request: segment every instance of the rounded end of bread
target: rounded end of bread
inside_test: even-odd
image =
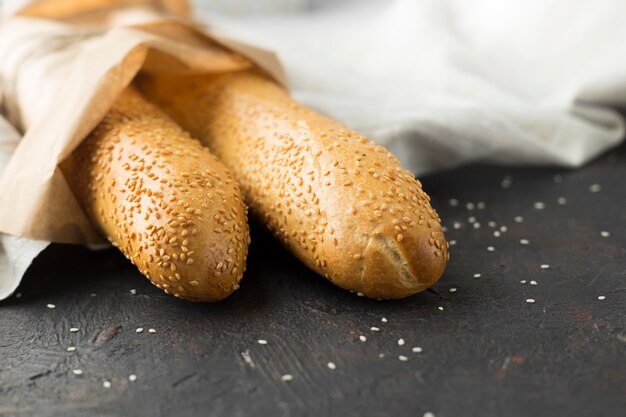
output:
[[[421,225],[399,232],[396,225],[384,222],[369,233],[362,232],[358,233],[365,238],[362,244],[345,248],[344,253],[356,252],[353,256],[342,257],[343,262],[333,264],[333,269],[337,271],[335,275],[325,274],[332,282],[344,288],[369,298],[380,299],[398,299],[407,297],[427,289],[436,283],[444,272],[448,258],[448,246],[438,221],[432,220]]]
[[[188,301],[199,302],[215,302],[224,300],[239,288],[246,266],[247,251],[249,242],[249,233],[247,224],[238,218],[236,223],[227,225],[228,229],[224,228],[217,233],[218,226],[207,221],[194,236],[183,241],[187,245],[175,246],[170,245],[160,252],[165,254],[155,258],[156,264],[144,272],[153,284],[167,293]]]
[[[437,282],[444,272],[448,256],[447,245],[440,227],[431,231],[427,239],[422,233],[406,234],[399,234],[392,229],[385,227],[371,237],[363,254],[363,262],[359,279],[360,292],[367,297],[381,299],[397,299],[406,297],[425,290]]]
[[[239,195],[238,186],[227,172],[219,172],[211,189],[216,191],[212,194],[206,193],[203,198],[218,200],[221,204],[204,204],[204,208],[192,211],[188,221],[184,215],[165,217],[165,224],[169,225],[172,231],[166,245],[162,245],[156,258],[156,268],[146,274],[155,285],[178,298],[196,302],[217,302],[225,299],[238,289],[246,267],[246,260],[250,238],[247,220],[247,209]],[[196,201],[194,207],[202,206],[202,201]],[[191,225],[186,226],[185,220]]]
[[[234,293],[239,288],[241,280],[245,271],[245,256],[242,261],[231,267],[230,271],[216,276],[215,266],[220,261],[210,261],[206,267],[196,269],[193,274],[193,278],[182,285],[183,290],[174,294],[176,297],[194,302],[216,302],[224,300]]]

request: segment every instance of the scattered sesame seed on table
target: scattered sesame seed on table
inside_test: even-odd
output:
[[[95,251],[71,245],[51,245],[33,264],[19,290],[0,307],[0,386],[11,390],[0,402],[17,414],[98,416],[106,414],[144,417],[176,412],[191,417],[213,414],[217,417],[254,414],[303,416],[312,415],[397,415],[436,416],[478,415],[490,417],[513,414],[551,417],[555,409],[569,417],[618,414],[625,404],[621,391],[626,372],[622,365],[623,339],[621,333],[626,292],[622,291],[626,256],[626,201],[626,144],[612,166],[603,155],[582,170],[472,166],[421,178],[434,206],[447,226],[446,237],[454,252],[442,279],[430,289],[407,299],[379,302],[338,289],[302,266],[264,231],[253,223],[252,245],[241,289],[226,301],[214,304],[190,303],[166,297],[113,250]],[[140,323],[151,336],[135,334]],[[545,202],[544,209],[536,210],[534,202]],[[602,184],[599,191],[591,192],[592,184]]]

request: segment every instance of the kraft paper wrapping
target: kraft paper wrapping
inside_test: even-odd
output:
[[[0,182],[0,272],[6,272],[0,278],[0,299],[9,295],[16,287],[30,261],[50,242],[87,244],[102,243],[103,239],[93,227],[69,188],[57,165],[67,157],[102,119],[119,93],[130,83],[139,71],[157,71],[192,73],[234,71],[257,64],[282,84],[286,76],[273,53],[234,40],[211,34],[211,30],[186,16],[187,4],[179,0],[148,0],[131,2],[120,0],[47,0],[33,3],[0,24],[0,95],[3,114],[13,127],[23,135],[5,166]],[[16,145],[18,137],[15,131],[7,128],[0,131],[0,140],[4,145],[0,153],[6,157]],[[39,241],[22,250],[27,261],[19,262],[9,255],[20,245],[14,243],[25,238]],[[42,17],[51,10],[55,11],[54,20]],[[71,4],[81,4],[80,9],[71,14]],[[51,7],[55,2],[67,9]]]

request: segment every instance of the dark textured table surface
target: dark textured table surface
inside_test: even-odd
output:
[[[257,226],[254,230],[248,268],[240,291],[225,302],[209,305],[194,304],[170,298],[151,285],[115,250],[93,252],[81,247],[54,245],[36,260],[15,297],[0,303],[0,415],[35,416],[420,416],[432,412],[436,417],[470,416],[621,416],[626,408],[626,147],[621,147],[579,171],[472,166],[424,178],[424,184],[448,229],[447,237],[452,243],[450,264],[444,276],[433,289],[401,301],[387,302],[367,300],[338,289],[302,266]]]

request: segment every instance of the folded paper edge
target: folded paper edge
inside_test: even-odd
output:
[[[38,190],[23,189],[26,181],[20,181],[22,169],[18,164],[23,160],[27,160],[29,151],[37,148],[33,139],[45,132],[50,121],[46,118],[28,129],[10,161],[4,174],[0,179],[0,231],[15,236],[66,243],[102,243],[102,237],[93,227],[73,195],[57,165],[62,159],[56,160],[54,166],[43,164],[45,181]],[[120,60],[111,64],[98,80],[99,84],[91,96],[82,104],[80,114],[73,119],[76,125],[69,130],[69,145],[58,155],[69,154],[88,134],[104,116],[116,97],[133,79],[145,63],[148,52],[153,48],[158,49],[158,40],[153,38],[151,42],[145,39],[123,54]],[[275,55],[269,51],[239,42],[223,36],[213,35],[199,25],[192,22],[187,26],[192,30],[197,31],[227,48],[245,56],[265,70],[279,82],[285,83],[284,69]],[[112,93],[108,91],[106,103],[97,103],[100,110],[96,116],[90,115],[91,123],[82,126],[84,131],[80,132],[80,122],[96,97],[101,96],[111,85],[104,80],[129,58],[134,49],[137,55],[131,69],[121,76],[123,81],[116,84],[118,88]],[[60,191],[68,195],[70,204],[74,206],[70,211],[82,214],[71,221],[60,222],[55,218],[43,214],[54,209],[63,216],[64,211],[56,207],[50,207],[46,195]],[[31,213],[25,217],[28,221],[15,221],[15,213]],[[116,27],[108,32],[138,29],[130,27]],[[70,226],[71,231],[60,232],[59,223],[64,223],[64,227]],[[156,25],[169,19],[151,22]]]

